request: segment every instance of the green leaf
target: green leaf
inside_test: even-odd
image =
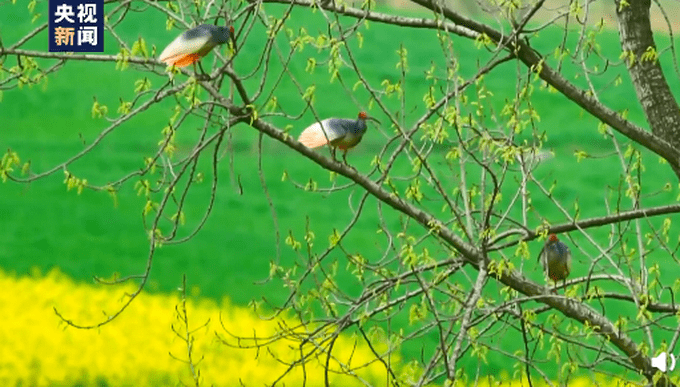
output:
[[[105,105],[98,103],[98,102],[95,97],[95,99],[91,110],[92,118],[103,118],[108,112],[108,107]]]

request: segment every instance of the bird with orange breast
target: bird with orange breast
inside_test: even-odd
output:
[[[566,279],[570,273],[571,269],[571,253],[569,247],[558,239],[556,234],[550,234],[548,239],[540,253],[538,258],[542,263],[545,270],[549,278],[556,283],[561,280],[566,284]]]
[[[159,57],[160,61],[164,62],[168,65],[173,65],[177,67],[184,67],[197,62],[211,51],[215,46],[223,44],[231,40],[235,43],[234,36],[234,30],[233,26],[218,27],[214,25],[203,24],[186,31],[180,35],[174,40],[164,49]]]
[[[364,112],[360,112],[356,120],[352,119],[330,118],[315,123],[306,128],[299,137],[298,141],[309,148],[316,148],[328,144],[332,147],[344,150],[343,159],[346,163],[346,155],[348,150],[356,146],[361,140],[367,129],[366,120],[370,120],[380,123],[377,119],[369,116]]]

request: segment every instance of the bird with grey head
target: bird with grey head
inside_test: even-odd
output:
[[[197,62],[211,51],[216,46],[226,43],[230,40],[235,44],[234,31],[234,26],[224,26],[224,27],[206,24],[202,24],[184,32],[175,39],[164,49],[159,57],[160,61],[164,62],[168,65],[173,65],[177,67],[184,67]]]
[[[356,146],[362,139],[367,129],[366,120],[371,120],[379,123],[378,120],[366,114],[368,113],[361,111],[356,119],[328,118],[315,123],[303,130],[299,137],[298,141],[309,148],[316,148],[327,144],[334,148],[344,150],[343,157],[346,163],[346,155],[348,150]]]
[[[563,281],[563,286],[566,286],[566,278],[570,275],[572,263],[571,256],[571,252],[568,246],[559,240],[556,234],[550,234],[549,237],[539,255],[537,261],[541,261],[546,272],[549,278],[555,282],[555,289],[559,280]],[[552,292],[557,292],[554,288]]]

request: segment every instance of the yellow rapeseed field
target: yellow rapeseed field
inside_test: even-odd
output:
[[[87,330],[70,327],[55,314],[54,307],[65,317],[79,324],[93,324],[106,319],[105,312],[114,312],[125,300],[125,292],[132,293],[135,289],[132,285],[112,287],[77,283],[55,269],[46,274],[19,277],[0,271],[0,386],[80,386],[164,386],[195,385],[195,380],[187,361],[187,343],[181,338],[187,331],[178,316],[182,304],[179,291],[175,295],[142,293],[122,315],[100,328]],[[280,323],[293,324],[292,320],[263,321],[250,309],[230,305],[227,299],[219,303],[191,296],[186,302],[189,324],[194,339],[192,349],[195,371],[200,373],[200,386],[268,386],[288,368],[275,358],[289,360],[300,354],[296,341],[279,341],[260,351],[234,348],[224,344],[220,338],[229,338],[224,328],[235,334],[266,336],[278,331]],[[373,353],[349,336],[341,336],[334,346],[334,356],[353,367],[374,360]],[[305,367],[305,374],[299,366],[276,385],[295,386],[323,386],[323,365],[315,360]],[[370,386],[383,386],[387,383],[382,364],[374,363],[355,372]],[[570,381],[569,386],[630,386],[635,385],[612,379],[582,377]],[[522,386],[526,384],[499,375],[468,382],[469,385],[490,386]],[[347,387],[362,385],[354,378],[331,372],[331,385]],[[338,371],[337,363],[330,368]]]
[[[187,360],[187,344],[173,331],[173,327],[182,334],[185,330],[179,319],[176,307],[181,304],[180,295],[142,294],[118,318],[98,329],[83,330],[68,326],[54,313],[54,307],[66,318],[80,324],[96,323],[106,318],[103,312],[112,312],[124,302],[125,293],[135,291],[133,286],[92,285],[76,283],[55,269],[43,276],[16,277],[0,270],[0,344],[0,386],[162,386],[195,385]],[[289,360],[300,353],[295,342],[279,342],[262,351],[238,349],[227,346],[217,336],[229,338],[221,324],[231,332],[243,335],[266,335],[276,332],[279,321],[263,321],[250,309],[232,306],[225,300],[220,305],[211,301],[188,298],[186,303],[190,329],[201,328],[194,332],[193,357],[203,386],[262,386],[271,383],[288,368],[273,358],[272,353],[279,358]],[[352,354],[354,339],[342,337],[336,342],[333,353],[346,361],[352,356],[352,366],[374,359],[367,348],[357,347]],[[376,363],[357,372],[371,384],[384,384],[385,375],[383,367]],[[306,384],[312,386],[323,386],[323,368],[316,360],[306,366]],[[279,385],[298,386],[303,384],[303,369],[299,368],[286,376]],[[352,386],[359,385],[356,379],[331,373],[333,385]]]

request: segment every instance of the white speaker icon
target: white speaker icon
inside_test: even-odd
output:
[[[651,365],[656,368],[665,373],[667,369],[667,353],[663,352],[655,358],[651,358]],[[671,371],[674,369],[676,362],[674,355],[670,354],[671,363],[668,369]]]

